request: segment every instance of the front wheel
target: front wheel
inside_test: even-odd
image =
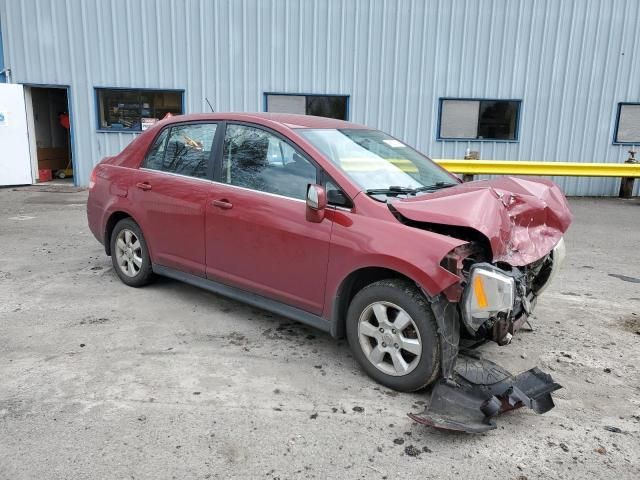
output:
[[[415,391],[425,387],[434,381],[439,374],[440,348],[435,317],[427,300],[414,283],[403,279],[387,279],[370,284],[357,293],[350,304],[347,315],[347,338],[356,359],[362,367],[373,379],[392,389],[405,392]]]

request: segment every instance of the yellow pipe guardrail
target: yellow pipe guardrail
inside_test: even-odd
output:
[[[441,159],[434,159],[434,161],[444,168],[454,173],[482,175],[486,174],[495,175],[524,175],[557,176],[604,177],[640,177],[640,163],[590,163],[523,161],[487,160]]]

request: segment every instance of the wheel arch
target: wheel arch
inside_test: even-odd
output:
[[[108,218],[105,223],[104,236],[104,243],[105,253],[109,256],[111,256],[111,236],[116,224],[121,220],[126,218],[130,218],[137,223],[140,228],[142,228],[135,218],[128,212],[122,209],[118,209],[110,213]]]
[[[346,334],[346,316],[350,303],[357,293],[367,286],[380,280],[391,278],[397,278],[406,279],[419,285],[416,280],[401,272],[391,268],[375,266],[366,266],[358,269],[348,274],[343,280],[338,287],[332,307],[332,315],[331,336],[338,338],[343,338]]]

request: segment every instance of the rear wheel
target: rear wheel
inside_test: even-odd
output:
[[[436,379],[439,373],[440,348],[435,317],[427,300],[414,283],[403,279],[388,279],[373,283],[356,294],[349,307],[347,317],[347,335],[349,343],[357,360],[365,371],[378,382],[392,389],[408,392],[418,390],[425,387]]]
[[[147,245],[140,228],[136,222],[130,218],[126,218],[119,221],[114,228],[111,237],[111,247],[112,261],[115,272],[124,283],[133,287],[138,287],[143,286],[149,283],[153,280],[153,275],[150,258]]]

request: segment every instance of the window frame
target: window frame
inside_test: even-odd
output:
[[[499,98],[477,97],[439,97],[438,102],[436,129],[436,141],[471,142],[486,142],[509,143],[520,143],[520,136],[521,116],[523,100],[514,98]],[[485,101],[516,102],[518,106],[515,125],[515,135],[514,139],[493,139],[467,138],[463,137],[459,138],[449,137],[441,137],[441,129],[443,106],[443,101],[476,101],[480,102]]]
[[[338,182],[333,179],[324,169],[320,169],[320,178],[321,182],[320,184],[328,193],[327,187],[327,183],[331,182],[336,185],[346,200],[346,205],[340,205],[332,203],[327,199],[327,203],[328,207],[341,210],[350,211],[354,208],[354,204],[352,199],[345,193],[344,189],[340,186]]]
[[[263,125],[245,121],[231,120],[195,120],[191,121],[174,122],[163,127],[156,132],[137,168],[146,171],[200,181],[206,181],[231,187],[238,188],[261,194],[269,195],[294,201],[306,201],[278,194],[256,190],[250,188],[229,184],[223,181],[223,173],[222,169],[224,141],[228,124],[241,125],[261,129],[275,136],[288,144],[298,152],[303,158],[311,163],[316,168],[316,184],[324,186],[330,179],[341,191],[348,202],[347,206],[329,204],[329,208],[341,209],[351,211],[354,205],[351,197],[345,193],[344,188],[330,176],[322,166],[306,152],[303,148],[290,138],[271,128]],[[210,124],[215,123],[217,126],[209,159],[209,163],[206,178],[196,177],[160,170],[145,167],[149,154],[155,143],[162,133],[174,127],[201,123]],[[169,131],[167,138],[171,135]]]
[[[206,181],[213,182],[214,171],[218,153],[219,145],[223,143],[224,136],[219,133],[225,131],[225,121],[207,120],[196,120],[194,121],[175,122],[161,128],[154,136],[147,149],[143,158],[138,166],[138,169],[163,174],[201,181]],[[200,124],[215,124],[216,128],[207,167],[207,173],[206,177],[198,177],[146,167],[147,160],[153,147],[160,136],[166,131],[168,132],[165,142],[165,153],[166,151],[166,143],[171,135],[171,128],[179,126],[199,125]]]
[[[268,107],[268,95],[287,96],[293,96],[316,97],[344,97],[346,100],[346,118],[338,120],[350,121],[351,113],[350,105],[351,101],[349,94],[335,94],[313,93],[294,93],[284,92],[270,91],[268,92],[263,92],[263,111],[266,113],[279,113],[277,112],[269,112]],[[330,117],[319,117],[322,118],[332,118]]]
[[[640,106],[640,101],[638,102],[618,102],[617,107],[615,123],[613,133],[612,145],[640,145],[640,140],[637,142],[623,142],[617,140],[621,111],[623,105],[627,105]]]
[[[152,88],[122,87],[100,86],[94,86],[94,94],[96,114],[96,131],[102,133],[121,133],[140,134],[144,132],[141,127],[138,129],[111,129],[101,127],[100,108],[100,98],[99,93],[101,90],[150,92],[173,93],[178,93],[181,97],[181,107],[182,115],[186,114],[186,102],[185,98],[186,94],[186,89],[164,88]]]
[[[240,125],[264,131],[272,135],[291,146],[296,152],[306,160],[315,168],[316,172],[315,184],[320,184],[322,177],[323,168],[313,159],[302,148],[289,138],[277,131],[269,127],[259,124],[249,122],[233,120],[226,120],[224,123],[224,134],[222,134],[218,144],[215,145],[216,149],[214,163],[213,182],[230,187],[239,188],[249,191],[262,194],[270,195],[295,201],[301,201],[306,202],[306,199],[301,199],[270,192],[263,191],[232,184],[225,182],[223,174],[224,140],[226,137],[226,130],[229,125]]]

